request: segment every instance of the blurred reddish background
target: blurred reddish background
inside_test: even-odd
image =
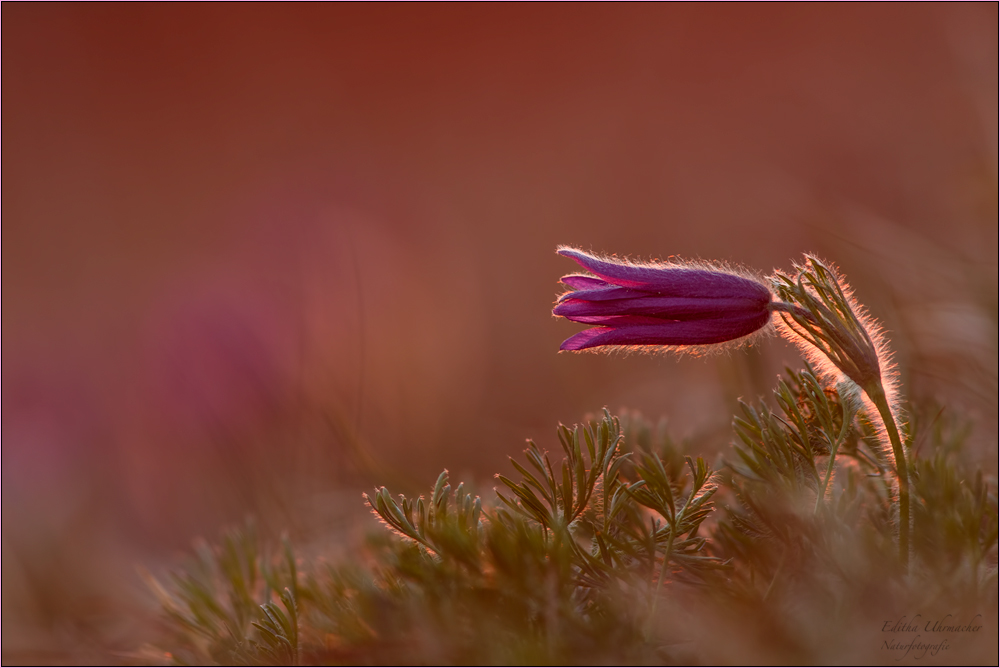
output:
[[[766,394],[779,368],[798,359],[780,340],[739,355],[692,359],[555,354],[560,341],[579,328],[550,316],[558,278],[576,267],[553,253],[557,243],[646,258],[673,255],[725,260],[768,272],[812,251],[837,262],[890,333],[909,396],[935,400],[974,423],[973,452],[995,467],[997,424],[997,4],[717,5],[88,5],[4,3],[3,10],[3,656],[79,657],[81,629],[92,629],[108,646],[127,647],[135,634],[119,613],[141,599],[132,564],[167,560],[192,539],[253,512],[274,532],[287,528],[301,541],[340,543],[365,528],[360,491],[378,483],[419,492],[445,467],[485,491],[528,436],[552,447],[554,426],[605,406],[669,416],[675,433],[727,446],[734,400]]]

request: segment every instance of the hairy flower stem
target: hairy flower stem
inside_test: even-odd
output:
[[[831,447],[830,458],[825,476],[821,488],[818,492],[816,503],[814,509],[814,514],[818,513],[822,500],[825,496],[832,474],[838,449],[846,437],[848,430],[853,419],[853,411],[850,420],[845,409],[840,433],[837,437],[836,441],[830,444]]]
[[[837,451],[842,439],[838,439],[831,447],[830,457],[824,479],[821,487],[818,491],[814,511],[814,515],[818,513],[823,499],[824,499],[832,474],[834,468]]]
[[[902,442],[898,429],[883,388],[880,383],[876,381],[864,388],[866,392],[878,411],[885,427],[888,436],[892,445],[899,488],[899,555],[904,573],[908,571],[909,558],[910,508],[909,482],[908,467]]]
[[[671,527],[667,544],[657,581],[653,594],[653,598],[651,604],[649,618],[647,624],[646,634],[647,640],[650,635],[654,621],[659,595],[668,565],[674,540],[674,528]]]

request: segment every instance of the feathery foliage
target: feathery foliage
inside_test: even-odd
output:
[[[495,502],[485,504],[462,483],[453,488],[445,470],[426,497],[393,496],[383,487],[364,499],[389,531],[373,537],[357,563],[300,566],[287,540],[278,554],[268,557],[251,525],[226,535],[219,546],[199,546],[196,560],[166,588],[150,578],[169,621],[169,662],[238,664],[415,663],[457,664],[726,662],[725,647],[694,641],[738,611],[743,625],[774,635],[769,647],[752,647],[766,661],[812,662],[845,655],[841,638],[829,637],[830,624],[850,633],[873,599],[896,611],[919,603],[924,610],[987,612],[997,599],[997,491],[995,479],[969,470],[961,458],[962,430],[934,422],[922,436],[929,454],[912,465],[915,535],[911,575],[900,572],[891,510],[893,477],[873,429],[860,419],[853,394],[826,386],[808,368],[780,379],[772,406],[743,404],[733,424],[738,439],[723,469],[715,471],[701,458],[685,457],[665,432],[633,414],[603,417],[557,431],[562,457],[557,460],[530,440],[521,461],[511,460],[518,477],[499,476]],[[877,660],[877,645],[864,657]]]

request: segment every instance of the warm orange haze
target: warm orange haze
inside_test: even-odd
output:
[[[2,9],[3,163],[3,662],[8,663],[114,663],[146,641],[155,608],[134,566],[165,570],[197,538],[253,515],[267,536],[288,535],[312,553],[349,554],[374,524],[360,494],[379,484],[419,493],[445,468],[486,497],[528,436],[551,449],[552,428],[608,407],[668,418],[671,430],[711,463],[730,442],[736,401],[768,394],[778,371],[799,361],[797,349],[776,338],[760,340],[748,353],[686,358],[559,354],[560,343],[582,329],[551,315],[569,261],[554,252],[559,245],[638,259],[703,258],[770,273],[809,252],[834,260],[891,339],[904,393],[969,422],[969,453],[997,474],[997,4],[431,4],[4,4]]]

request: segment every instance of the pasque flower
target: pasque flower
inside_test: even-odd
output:
[[[765,328],[771,320],[772,293],[766,285],[754,279],[719,269],[670,263],[634,263],[600,258],[575,248],[561,246],[557,252],[576,261],[594,275],[576,274],[564,276],[561,281],[573,289],[559,297],[553,315],[595,326],[578,333],[563,342],[559,349],[572,351],[604,346],[693,346],[715,344],[743,338]]]
[[[833,267],[808,254],[793,276],[777,271],[771,279],[773,290],[759,279],[710,266],[673,263],[635,263],[601,258],[572,247],[560,247],[557,253],[575,260],[592,274],[571,274],[560,279],[572,289],[559,297],[552,314],[595,326],[578,333],[563,342],[560,349],[573,351],[605,346],[703,346],[741,339],[767,328],[773,312],[779,312],[778,327],[782,335],[797,345],[828,378],[846,381],[837,385],[862,390],[868,402],[864,409],[871,419],[878,415],[885,430],[876,429],[891,448],[898,480],[899,546],[901,565],[906,569],[909,558],[910,513],[908,464],[900,432],[894,368],[878,327],[854,299],[849,286]],[[836,450],[831,449],[831,472]]]

